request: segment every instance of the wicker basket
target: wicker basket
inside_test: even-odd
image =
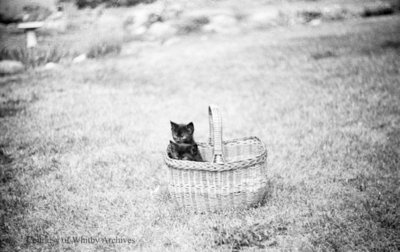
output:
[[[216,211],[231,208],[245,208],[258,203],[263,199],[266,191],[266,166],[267,152],[264,144],[256,137],[250,137],[226,141],[222,141],[222,123],[218,107],[214,106],[209,106],[210,138],[209,143],[198,143],[200,152],[203,158],[207,162],[199,162],[178,160],[169,158],[166,151],[164,158],[169,170],[169,190],[172,197],[180,206],[195,212],[203,212]]]

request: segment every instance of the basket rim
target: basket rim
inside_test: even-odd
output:
[[[249,158],[232,161],[222,163],[202,162],[183,160],[172,159],[168,155],[167,151],[164,151],[164,160],[168,167],[172,169],[185,170],[213,171],[226,171],[246,168],[253,165],[265,162],[268,153],[266,147],[265,143],[255,136],[248,137],[238,138],[223,141],[223,145],[230,144],[240,141],[255,140],[261,145],[262,149],[261,153]],[[213,146],[210,143],[198,142],[198,146],[207,147]]]

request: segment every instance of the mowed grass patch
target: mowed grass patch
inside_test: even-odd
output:
[[[281,28],[265,32],[248,33],[244,36],[214,36],[203,42],[193,35],[167,47],[150,45],[133,57],[111,57],[68,67],[61,71],[30,73],[1,84],[1,91],[10,99],[28,99],[34,92],[39,99],[25,107],[23,114],[1,118],[1,144],[10,173],[6,173],[2,188],[4,231],[2,247],[28,251],[41,249],[106,250],[194,251],[255,249],[350,250],[396,250],[399,246],[399,140],[399,54],[396,45],[399,40],[399,17],[395,16],[310,27]],[[169,120],[184,122],[194,121],[196,140],[207,140],[208,126],[207,105],[211,103],[219,104],[222,110],[225,139],[256,135],[265,141],[269,152],[268,163],[269,191],[264,205],[250,210],[197,215],[191,215],[175,206],[166,195],[160,195],[158,188],[165,186],[167,172],[162,160],[162,155],[170,138]],[[27,241],[27,237],[40,235],[52,238],[65,237],[132,238],[135,243],[50,243],[40,244]]]

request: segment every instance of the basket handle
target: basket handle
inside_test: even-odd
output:
[[[222,119],[220,115],[219,109],[218,107],[214,105],[210,105],[209,108],[209,142],[213,147],[213,158],[212,162],[215,163],[224,163],[224,158],[222,148]]]

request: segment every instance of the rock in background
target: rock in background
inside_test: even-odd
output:
[[[29,6],[33,7],[37,6],[41,7],[41,10],[48,10],[49,13],[46,14],[42,11],[36,11],[35,15],[39,16],[43,15],[43,20],[49,15],[57,10],[57,0],[0,0],[0,22],[5,23],[9,23],[13,22],[22,21],[25,14],[25,19],[29,19],[26,21],[30,21],[28,16],[26,18],[26,11],[24,11],[24,7],[28,6],[28,13],[29,11]],[[35,19],[40,19],[40,17],[35,17]]]
[[[24,71],[25,67],[24,66],[21,62],[17,61],[9,60],[3,60],[1,61],[0,62],[0,75],[7,75],[16,74]]]
[[[230,34],[239,33],[240,31],[239,23],[234,14],[235,13],[226,13],[228,14],[223,14],[215,15],[210,17],[210,22],[203,27],[202,30],[206,32],[212,32],[226,34]]]
[[[275,26],[279,24],[280,18],[282,14],[278,9],[264,8],[262,9],[254,10],[254,12],[253,12],[246,17],[244,21],[249,28],[261,29]]]

